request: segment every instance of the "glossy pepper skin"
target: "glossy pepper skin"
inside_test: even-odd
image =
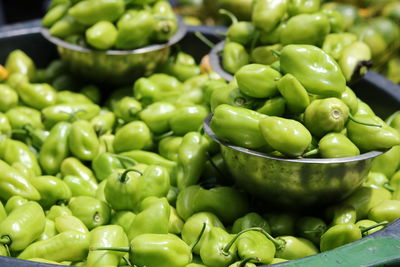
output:
[[[114,128],[116,120],[116,117],[114,113],[110,111],[106,110],[102,110],[99,114],[90,120],[90,122],[92,126],[96,133],[100,136],[111,132]]]
[[[13,196],[17,195],[31,200],[39,200],[41,197],[38,191],[28,179],[19,172],[4,161],[0,160],[0,187],[1,197],[3,200],[7,200]]]
[[[361,230],[354,224],[349,223],[347,224],[341,224],[333,226],[326,231],[321,237],[320,248],[321,252],[330,250],[348,243],[353,242],[362,238]]]
[[[318,147],[319,153],[322,158],[336,158],[349,157],[356,156],[360,154],[360,152],[356,145],[349,140],[346,136],[340,133],[328,133],[319,140]]]
[[[91,190],[96,191],[98,187],[98,184],[95,176],[94,175],[93,171],[85,165],[78,159],[73,157],[68,157],[62,161],[60,168],[61,174],[65,177],[70,175],[76,177],[78,177],[85,181],[88,186]]]
[[[166,1],[156,1],[152,8],[152,13],[156,20],[153,34],[150,37],[151,40],[155,42],[167,42],[170,38],[176,32],[178,28],[178,24],[173,10],[170,3]]]
[[[55,225],[55,227],[58,233],[70,231],[77,231],[83,233],[89,233],[89,231],[83,222],[78,218],[74,216],[70,215],[61,215],[63,216],[59,216],[54,219]]]
[[[322,45],[322,49],[336,60],[339,60],[343,52],[344,48],[353,43],[357,41],[357,36],[354,34],[346,32],[342,33],[331,33],[327,35],[326,36],[324,41]]]
[[[180,191],[176,204],[176,208],[179,215],[185,220],[195,213],[205,211],[212,212],[224,223],[231,223],[248,212],[249,204],[244,195],[234,188],[222,186],[212,188],[207,190],[198,185],[192,185]],[[224,205],[223,203],[232,203],[228,206]]]
[[[36,69],[35,63],[33,61],[24,51],[17,49],[16,49],[9,54],[6,59],[5,65],[4,65],[7,70],[11,73],[18,73],[24,75],[28,77],[28,79],[32,79],[34,77]]]
[[[39,240],[46,240],[56,235],[57,233],[57,231],[55,227],[55,222],[47,218],[46,219],[45,226],[44,230],[38,239]]]
[[[92,162],[91,166],[97,179],[101,181],[105,180],[107,177],[111,175],[111,173],[118,169],[122,169],[124,165],[124,163],[119,159],[118,155],[107,152],[101,152],[103,153],[98,153],[96,157],[92,160]]]
[[[42,258],[59,262],[67,260],[78,261],[82,260],[86,258],[89,247],[89,234],[83,233],[76,231],[66,231],[58,234],[46,240],[38,241],[34,243],[29,246],[21,253],[18,256],[19,259]]]
[[[400,162],[400,146],[395,146],[390,149],[381,155],[375,158],[372,163],[371,171],[374,172],[380,172],[384,174],[388,177],[392,177],[395,173],[399,166]]]
[[[39,162],[45,174],[53,175],[59,172],[61,163],[69,154],[68,139],[69,134],[71,129],[71,124],[67,122],[59,122],[52,128],[48,137],[43,144],[39,153]]]
[[[134,238],[143,234],[166,234],[168,233],[170,213],[170,207],[168,202],[166,198],[159,198],[151,196],[144,199],[140,204],[139,212],[135,217],[132,222],[129,228],[128,235],[129,240],[132,240]]]
[[[171,136],[169,137],[163,138],[158,144],[158,152],[159,154],[167,159],[174,161],[178,161],[179,156],[178,154],[179,148],[182,142],[183,138],[184,137],[176,136]]]
[[[274,29],[283,17],[287,10],[287,2],[289,1],[283,0],[257,0],[254,4],[251,19],[252,23],[253,21],[254,26],[264,31],[269,32]]]
[[[188,245],[192,247],[199,237],[203,227],[203,223],[205,226],[204,231],[198,242],[192,249],[193,253],[199,255],[202,245],[205,241],[209,232],[212,227],[218,227],[224,229],[224,226],[217,216],[210,212],[199,212],[192,215],[186,220],[184,224],[181,232],[181,236],[182,240],[186,242]]]
[[[12,129],[9,121],[6,115],[2,113],[0,113],[0,135],[3,135],[7,137],[11,137],[12,131]]]
[[[130,211],[121,211],[114,213],[111,220],[111,224],[121,226],[125,232],[126,234],[129,230],[129,228],[133,220],[136,216],[136,214]]]
[[[142,200],[149,196],[164,197],[166,196],[170,187],[170,181],[168,172],[162,167],[155,165],[149,165],[143,172],[133,169],[135,168],[125,170],[121,169],[117,170],[108,177],[104,190],[105,196],[107,201],[114,210],[136,210],[140,204]]]
[[[288,2],[287,11],[290,16],[307,13],[307,14],[316,12],[319,10],[320,6],[320,1],[316,0],[289,0]]]
[[[177,180],[177,185],[180,190],[188,186],[196,184],[200,178],[205,165],[206,159],[206,154],[208,146],[208,142],[206,142],[201,134],[197,132],[189,132],[183,137],[182,142],[178,150],[178,157]]]
[[[383,120],[376,116],[366,115],[359,115],[355,114],[354,118],[360,121],[367,123],[371,123],[376,125],[380,125],[383,127],[377,127],[364,125],[357,123],[353,121],[349,121],[347,125],[347,133],[350,140],[362,151],[366,151],[388,149],[396,145],[400,145],[400,135],[398,131],[391,127],[386,124]]]
[[[234,107],[224,104],[219,106],[214,110],[214,114],[210,123],[211,128],[217,136],[223,140],[226,140],[236,145],[251,149],[257,149],[266,145],[264,138],[259,130],[259,121],[267,116],[245,108]]]
[[[28,202],[28,200],[20,196],[19,196],[15,195],[17,196],[12,196],[12,197],[8,199],[4,207],[6,213],[8,214],[14,209],[18,207],[23,205]]]
[[[29,107],[23,106],[17,106],[5,112],[10,124],[13,129],[21,129],[26,125],[30,125],[34,128],[39,128],[43,130],[44,126],[41,120],[41,115],[40,111],[37,110]]]
[[[246,50],[244,46],[238,43],[234,42],[229,42],[224,45],[223,52],[223,58],[222,65],[224,69],[228,72],[232,74],[239,70],[242,67],[248,64],[249,62],[249,55]]]
[[[199,131],[202,125],[202,123],[208,114],[209,113],[209,109],[202,105],[189,105],[187,106],[179,107],[175,110],[173,115],[169,119],[169,124],[170,128],[174,133],[175,135],[182,136],[189,132],[194,131]]]
[[[97,49],[102,50],[106,50],[112,48],[115,44],[118,32],[115,26],[111,22],[107,21],[99,21],[86,30],[85,34],[86,40],[88,44]]]
[[[127,237],[122,227],[115,225],[107,225],[98,227],[92,230],[90,234],[90,238],[89,247],[124,247],[129,246],[129,242]],[[86,264],[88,267],[99,266],[118,266],[121,260],[124,255],[124,252],[106,251],[102,251],[89,251]]]
[[[18,94],[11,87],[6,84],[1,84],[0,87],[0,97],[1,95],[0,102],[0,112],[5,112],[10,109],[16,106],[17,106],[19,98]]]
[[[69,186],[62,180],[54,176],[46,175],[48,176],[38,176],[32,179],[31,178],[31,182],[39,192],[42,198],[38,201],[41,206],[46,209],[51,207],[53,205],[58,201],[65,201],[70,199],[72,195]]]
[[[393,200],[385,200],[383,201],[379,204],[371,209],[368,214],[368,218],[375,221],[379,222],[388,221],[386,222],[391,222],[399,218],[400,214],[400,200],[396,200],[392,199]]]
[[[324,96],[339,96],[346,88],[346,81],[344,76],[341,71],[339,66],[334,59],[321,49],[315,46],[309,45],[299,45],[293,44],[293,45],[285,45],[281,51],[280,60],[280,68],[284,74],[289,73],[296,77],[309,93]],[[318,68],[318,72],[314,71]]]
[[[368,65],[368,61],[371,60],[371,53],[370,49],[367,44],[361,41],[357,41],[349,45],[344,48],[338,62],[341,69],[344,75],[345,75],[346,81],[350,81],[354,78],[358,77],[366,72],[366,68],[362,68],[364,64]]]
[[[268,264],[273,260],[276,250],[275,244],[271,241],[263,234],[259,232],[255,231],[249,231],[241,234],[238,238],[236,242],[238,254],[241,259],[246,259],[252,257],[257,259],[249,262],[252,262]]]
[[[260,101],[258,99],[248,96],[241,92],[237,86],[229,86],[225,85],[218,89],[213,91],[210,97],[210,103],[211,111],[215,111],[218,106],[223,104],[227,104],[231,106],[240,107],[251,109],[255,108]]]
[[[42,208],[37,202],[29,201],[23,205],[13,210],[0,224],[0,235],[1,243],[8,245],[10,250],[15,251],[20,251],[24,249],[36,239],[40,236],[43,231],[45,227],[45,216],[44,212]]]
[[[153,145],[152,134],[148,126],[144,122],[140,121],[133,121],[126,124],[115,132],[115,138],[113,144],[114,151],[118,153],[131,150],[138,149],[148,149]],[[130,141],[135,140],[135,143]]]
[[[73,155],[79,159],[84,161],[88,161],[92,160],[98,152],[99,146],[99,142],[96,134],[92,126],[89,121],[83,120],[77,120],[71,124],[71,128],[68,137],[68,145],[69,149]]]
[[[68,205],[68,207],[71,211],[73,215],[80,219],[87,227],[90,230],[98,226],[104,225],[108,223],[111,217],[111,210],[109,206],[105,202],[92,197],[86,196],[78,196],[78,197],[71,199]]]
[[[301,156],[311,143],[312,137],[310,133],[306,127],[299,122],[294,120],[271,116],[267,116],[267,117],[260,120],[259,125],[260,130],[267,143],[276,150],[288,156],[293,157]]]
[[[56,104],[56,92],[54,88],[50,85],[46,83],[29,83],[23,82],[16,86],[15,89],[19,96],[24,103],[29,106],[35,108],[39,110]]]
[[[294,76],[290,74],[285,74],[277,83],[277,87],[280,93],[286,101],[286,105],[289,111],[295,114],[303,113],[304,111],[310,103],[310,99],[308,94],[305,88],[301,84]]]
[[[101,0],[99,1],[89,0],[87,1],[83,1],[78,3],[69,9],[68,13],[71,16],[81,24],[89,26],[94,24],[99,21],[104,20],[113,22],[119,17],[121,16],[124,11],[124,1],[120,0]]]
[[[137,119],[139,114],[143,108],[141,103],[133,97],[126,96],[116,102],[112,110],[117,118],[122,120],[126,123],[133,121]]]
[[[149,105],[144,109],[140,112],[139,116],[141,120],[145,122],[152,132],[156,134],[160,134],[166,132],[170,129],[169,121],[172,117],[176,108],[172,103],[167,102],[163,102],[159,101]]]
[[[319,253],[318,248],[309,240],[304,238],[291,236],[281,236],[276,238],[282,245],[279,247],[277,247],[275,257],[290,260],[296,259],[313,255]]]
[[[244,216],[239,218],[233,223],[231,232],[236,234],[242,231],[243,230],[254,227],[258,227],[264,229],[265,232],[270,233],[271,231],[268,221],[267,221],[257,213],[255,212],[251,212],[249,213],[248,213]]]

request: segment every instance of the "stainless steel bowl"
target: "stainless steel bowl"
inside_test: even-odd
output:
[[[321,206],[338,201],[348,196],[363,183],[370,169],[372,160],[383,153],[375,150],[358,156],[352,157],[328,159],[315,158],[292,159],[275,157],[259,152],[232,145],[218,138],[211,129],[209,124],[212,117],[211,113],[205,120],[203,126],[206,133],[214,140],[220,144],[222,155],[236,183],[247,192],[271,204],[279,206],[286,209],[297,209]]]
[[[129,85],[141,76],[150,75],[158,65],[167,59],[170,51],[170,47],[178,42],[185,36],[187,29],[183,21],[179,18],[179,29],[170,39],[167,43],[149,45],[144,47],[132,50],[114,50],[100,51],[87,48],[66,42],[58,38],[51,36],[47,28],[42,28],[41,33],[46,39],[57,46],[57,50],[61,58],[69,68],[71,72],[85,79],[98,83],[103,83],[115,85]]]
[[[212,48],[209,54],[210,65],[213,70],[223,78],[228,81],[230,81],[233,79],[233,75],[225,71],[222,66],[221,61],[221,57],[220,53],[222,53],[225,43],[225,41],[221,41]]]

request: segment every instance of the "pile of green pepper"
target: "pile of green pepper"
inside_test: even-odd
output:
[[[287,86],[295,86],[297,92],[303,92],[298,73],[281,77],[281,73],[264,65],[260,72],[249,69],[251,75],[238,74],[238,84],[254,83],[243,90],[232,89],[214,73],[200,74],[200,69],[191,56],[181,52],[166,62],[161,72],[137,80],[132,87],[115,89],[103,100],[99,87],[73,79],[61,61],[55,60],[44,69],[38,69],[30,57],[20,50],[15,50],[7,58],[1,78],[0,98],[0,255],[33,261],[78,266],[145,266],[149,267],[178,266],[252,266],[276,263],[312,255],[355,241],[400,217],[400,146],[395,146],[376,159],[365,185],[344,201],[328,208],[320,214],[297,214],[273,210],[258,204],[233,184],[217,144],[200,130],[204,119],[214,109],[216,119],[218,109],[239,139],[252,147],[261,147],[266,145],[262,132],[255,136],[252,131],[258,127],[258,119],[263,117],[262,124],[274,124],[276,119],[254,111],[233,106],[262,104],[262,110],[279,110],[281,103],[294,113],[312,106],[289,101]],[[326,87],[313,88],[325,96],[339,93],[335,73],[317,80],[325,81]],[[376,122],[366,104],[356,101],[358,108],[352,107],[362,116],[359,120]],[[386,122],[398,130],[400,115],[396,112]],[[279,90],[267,83],[252,82],[260,78],[275,82],[282,92],[281,98],[275,96]],[[303,139],[299,138],[290,147],[302,147]],[[386,140],[372,143],[393,145],[388,136]],[[308,100],[308,93],[298,95],[300,99]],[[327,81],[331,81],[336,89],[332,90]],[[287,56],[282,49],[281,61]],[[290,154],[298,154],[299,149],[295,151],[291,149]]]
[[[48,6],[48,10],[41,22],[42,26],[48,28],[51,35],[59,38],[71,43],[100,50],[116,49],[117,50],[126,50],[138,48],[154,43],[160,43],[167,42],[172,35],[178,30],[178,24],[176,16],[169,2],[163,0],[159,1],[155,0],[142,1],[106,0],[85,0],[81,1],[71,0],[52,0]]]

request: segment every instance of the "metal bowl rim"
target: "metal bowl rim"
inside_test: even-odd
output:
[[[206,134],[210,136],[213,140],[220,144],[233,150],[247,154],[253,156],[274,160],[286,162],[301,163],[307,163],[314,164],[312,163],[321,164],[329,164],[346,163],[360,161],[376,157],[382,154],[382,151],[372,151],[358,155],[358,156],[339,158],[303,158],[299,159],[285,158],[276,157],[260,152],[249,149],[243,147],[232,145],[225,141],[218,138],[213,131],[209,125],[213,115],[211,112],[206,118],[203,123],[203,128]]]
[[[213,70],[223,78],[228,81],[230,81],[233,79],[233,75],[227,72],[222,68],[221,61],[219,53],[222,51],[225,44],[225,41],[221,41],[215,45],[211,50],[209,54],[210,64]]]
[[[179,16],[177,16],[178,25],[179,25],[177,32],[165,43],[153,44],[135,49],[131,50],[104,50],[106,51],[92,49],[69,43],[51,35],[48,28],[41,27],[41,33],[47,40],[56,45],[67,49],[82,53],[99,53],[112,56],[128,55],[137,54],[142,54],[160,50],[171,46],[177,43],[186,35],[187,31],[187,26]]]

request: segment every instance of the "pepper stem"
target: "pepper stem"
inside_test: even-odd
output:
[[[143,175],[143,173],[138,170],[134,169],[128,169],[124,171],[121,175],[119,180],[121,183],[125,183],[126,182],[128,173],[134,171],[132,172],[140,173],[138,174]]]
[[[271,51],[276,57],[280,57],[281,56],[281,52],[274,49],[271,50]]]
[[[319,153],[319,149],[318,148],[314,148],[316,149],[313,149],[303,154],[302,157],[307,157],[315,155]]]
[[[192,252],[194,248],[200,241],[200,240],[204,233],[206,228],[206,224],[207,223],[203,222],[203,225],[201,230],[197,238],[196,239],[196,240],[192,245],[190,248]]]
[[[356,123],[361,124],[366,126],[377,127],[381,128],[383,126],[380,124],[376,124],[363,122],[358,120],[359,119],[354,118],[352,114],[350,112],[349,114],[349,119]]]
[[[11,244],[11,238],[9,236],[5,235],[6,236],[2,236],[0,239],[0,244],[7,245]]]
[[[389,191],[392,192],[396,191],[395,190],[395,188],[394,188],[387,183],[386,182],[383,186],[383,188],[384,188]]]
[[[173,131],[169,131],[165,133],[157,136],[154,136],[154,140],[158,141],[170,136],[171,136],[175,133]]]
[[[236,16],[231,12],[225,9],[219,9],[219,14],[220,14],[228,16],[231,21],[231,25],[232,24],[238,23],[238,20]]]
[[[125,256],[122,257],[122,258],[128,266],[132,266],[132,264],[129,259]]]
[[[274,238],[262,228],[260,227],[252,227],[243,230],[236,234],[226,245],[222,251],[223,254],[225,255],[229,255],[229,251],[232,246],[234,243],[239,237],[241,235],[246,232],[251,231],[256,231],[261,233],[265,236],[271,241],[273,242],[277,249],[281,249],[283,245],[284,244],[280,242]]]
[[[240,262],[241,263],[237,266],[240,267],[245,267],[248,262],[253,261],[259,262],[261,260],[257,257],[250,257],[246,258]]]
[[[201,33],[197,31],[195,32],[195,36],[199,39],[205,44],[211,48],[213,48],[215,45]]]
[[[92,247],[88,249],[91,251],[97,251],[104,250],[109,251],[124,252],[128,252],[128,254],[131,250],[130,247]]]
[[[360,229],[362,234],[363,235],[367,234],[368,231],[380,226],[384,226],[388,224],[390,222],[386,221],[385,221],[378,223],[367,227],[359,226]]]
[[[115,154],[111,154],[111,156],[120,160],[122,165],[123,165],[125,169],[126,167],[124,163],[124,161],[126,161],[133,165],[136,165],[137,163],[138,162],[128,157],[120,155]]]

